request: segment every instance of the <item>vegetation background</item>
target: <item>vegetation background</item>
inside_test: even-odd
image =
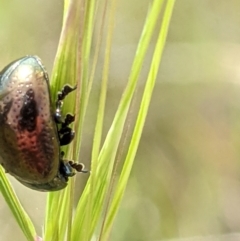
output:
[[[240,2],[236,0],[225,1],[221,0],[182,0],[176,2],[160,70],[149,113],[129,184],[110,240],[152,241],[184,238],[191,237],[226,237],[226,240],[240,240],[240,182],[239,178],[240,170],[240,47]],[[0,69],[13,60],[28,54],[38,55],[43,61],[50,75],[57,47],[62,23],[63,2],[58,0],[15,0],[11,1],[1,1],[0,16]],[[118,4],[112,53],[108,99],[105,128],[107,130],[115,112],[129,73],[131,64],[150,1],[146,0],[121,0]],[[44,220],[46,195],[26,188],[11,178],[18,196],[34,223],[39,234],[41,234]],[[0,194],[0,240],[26,240]],[[88,112],[89,117],[93,116],[93,121],[84,132],[83,154],[86,158],[86,167],[90,158],[95,109],[98,105],[94,101],[94,92],[91,107]],[[79,174],[79,196],[88,176]],[[147,60],[141,78],[145,80],[149,64]],[[200,240],[211,240],[204,238]]]

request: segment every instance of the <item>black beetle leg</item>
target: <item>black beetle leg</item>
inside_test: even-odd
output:
[[[69,144],[73,139],[75,135],[75,132],[69,127],[69,123],[70,124],[75,120],[75,116],[70,114],[67,114],[64,121],[61,126],[61,127],[58,132],[59,133],[59,137],[60,143],[61,146]]]
[[[85,167],[83,163],[78,163],[71,161],[68,162],[70,166],[78,172],[87,173],[89,173],[87,172],[89,171],[85,170]]]
[[[62,105],[63,104],[62,101],[57,101],[56,104],[55,117],[54,115],[55,119],[55,121],[58,125],[59,124],[63,122],[62,119],[62,115],[61,111]]]
[[[73,131],[72,130],[70,127],[66,127],[63,129],[62,127],[59,131],[59,133],[60,137],[59,135],[60,144],[61,146],[66,145],[68,145],[73,139],[75,135],[75,132]]]
[[[64,152],[62,152],[60,153],[61,157],[60,167],[59,169],[61,174],[68,180],[68,177],[72,177],[73,176],[78,172],[88,173],[88,171],[84,169],[84,164],[80,163],[76,163],[70,160],[71,161],[64,160],[62,159],[64,155]]]
[[[69,126],[75,119],[75,116],[70,114],[67,114],[64,120],[63,120],[61,111],[63,103],[64,98],[71,92],[75,90],[77,87],[78,86],[72,87],[68,85],[65,85],[62,90],[58,92],[58,97],[56,102],[55,121],[57,124],[61,124],[61,128],[58,131],[60,144],[61,146],[69,144],[73,139],[75,134]]]
[[[58,92],[58,97],[57,102],[59,101],[63,101],[66,96],[71,92],[75,90],[77,87],[77,86],[72,87],[69,85],[65,85],[62,90]]]
[[[62,106],[64,98],[71,92],[75,90],[78,87],[76,86],[72,87],[69,85],[65,85],[62,90],[58,92],[57,97],[56,105],[55,118],[56,123],[61,124],[59,123],[63,123],[61,111]]]
[[[68,126],[70,124],[75,121],[75,115],[69,114],[67,114],[63,123],[62,122],[62,127]]]

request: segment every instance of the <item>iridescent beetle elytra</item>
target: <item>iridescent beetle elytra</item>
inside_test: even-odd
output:
[[[12,175],[19,181],[26,186],[33,189],[41,191],[56,191],[65,188],[67,184],[68,178],[74,175],[76,171],[81,172],[86,172],[82,164],[78,164],[71,161],[67,161],[62,158],[64,154],[59,147],[70,143],[74,137],[74,133],[68,125],[74,121],[74,116],[68,114],[63,120],[61,114],[61,108],[63,99],[72,91],[76,89],[66,85],[58,94],[55,108],[52,107],[48,75],[39,58],[35,56],[26,56],[11,63],[0,72],[0,164],[4,167],[5,171]]]

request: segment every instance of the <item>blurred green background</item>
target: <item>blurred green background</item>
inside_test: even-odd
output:
[[[232,240],[240,240],[240,89],[240,1],[236,0],[177,0],[174,9],[168,37],[157,82],[144,131],[129,184],[110,239],[116,241],[129,240],[133,241],[184,240]],[[13,60],[28,54],[35,54],[41,57],[50,74],[61,30],[63,2],[58,0],[18,0],[2,1],[0,8],[0,69]],[[106,130],[111,122],[127,79],[138,41],[150,1],[146,0],[122,0],[118,3],[110,70],[110,78],[106,118]],[[23,205],[32,219],[40,236],[43,226],[46,194],[37,192],[26,188],[11,178],[12,182]],[[4,201],[0,195],[0,241],[13,240],[25,241],[25,239]],[[93,95],[87,118],[92,121],[84,133],[82,156],[89,161],[97,100]],[[151,55],[150,50],[141,75],[141,84],[146,79]],[[79,174],[80,187],[88,177]],[[139,86],[139,95],[143,87]]]

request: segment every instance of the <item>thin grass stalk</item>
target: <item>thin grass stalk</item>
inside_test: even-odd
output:
[[[104,119],[105,108],[106,102],[107,91],[109,72],[110,61],[112,42],[114,28],[115,18],[116,6],[117,0],[112,0],[114,1],[109,1],[109,13],[107,29],[108,29],[107,34],[105,51],[104,58],[102,77],[101,88],[100,94],[98,111],[93,142],[92,155],[92,176],[90,184],[90,192],[93,193],[94,191],[97,175],[94,175],[97,173],[98,157],[100,149]],[[90,240],[92,235],[93,234],[89,232],[88,240]],[[92,200],[92,195],[90,195],[90,204],[92,205]],[[104,18],[106,14],[104,10],[103,15]],[[90,210],[94,211],[93,210],[92,206],[91,206],[90,205]],[[105,5],[105,10],[107,9],[107,5]],[[90,213],[90,217],[92,217],[92,213]],[[107,1],[104,2],[107,4]],[[103,19],[102,23],[105,20]]]
[[[88,102],[92,86],[98,60],[100,49],[101,44],[102,42],[104,26],[106,19],[107,4],[108,0],[105,0],[103,5],[103,13],[101,17],[101,21],[99,31],[96,38],[96,45],[93,60],[92,67],[89,80],[88,87],[88,91],[86,95],[86,102]],[[96,151],[95,145],[93,144],[91,163],[91,173],[92,181],[90,187],[90,193],[94,193],[95,181],[97,177],[96,175],[97,161],[98,154],[99,150]],[[93,195],[89,195],[87,204],[86,209],[88,214],[83,225],[83,227],[89,227],[91,224],[91,215],[93,208]],[[84,232],[83,237],[84,240],[87,236],[87,232]],[[100,133],[95,131],[95,133],[99,133],[100,138],[101,140],[101,135]],[[96,134],[94,137],[95,141],[97,139]]]

